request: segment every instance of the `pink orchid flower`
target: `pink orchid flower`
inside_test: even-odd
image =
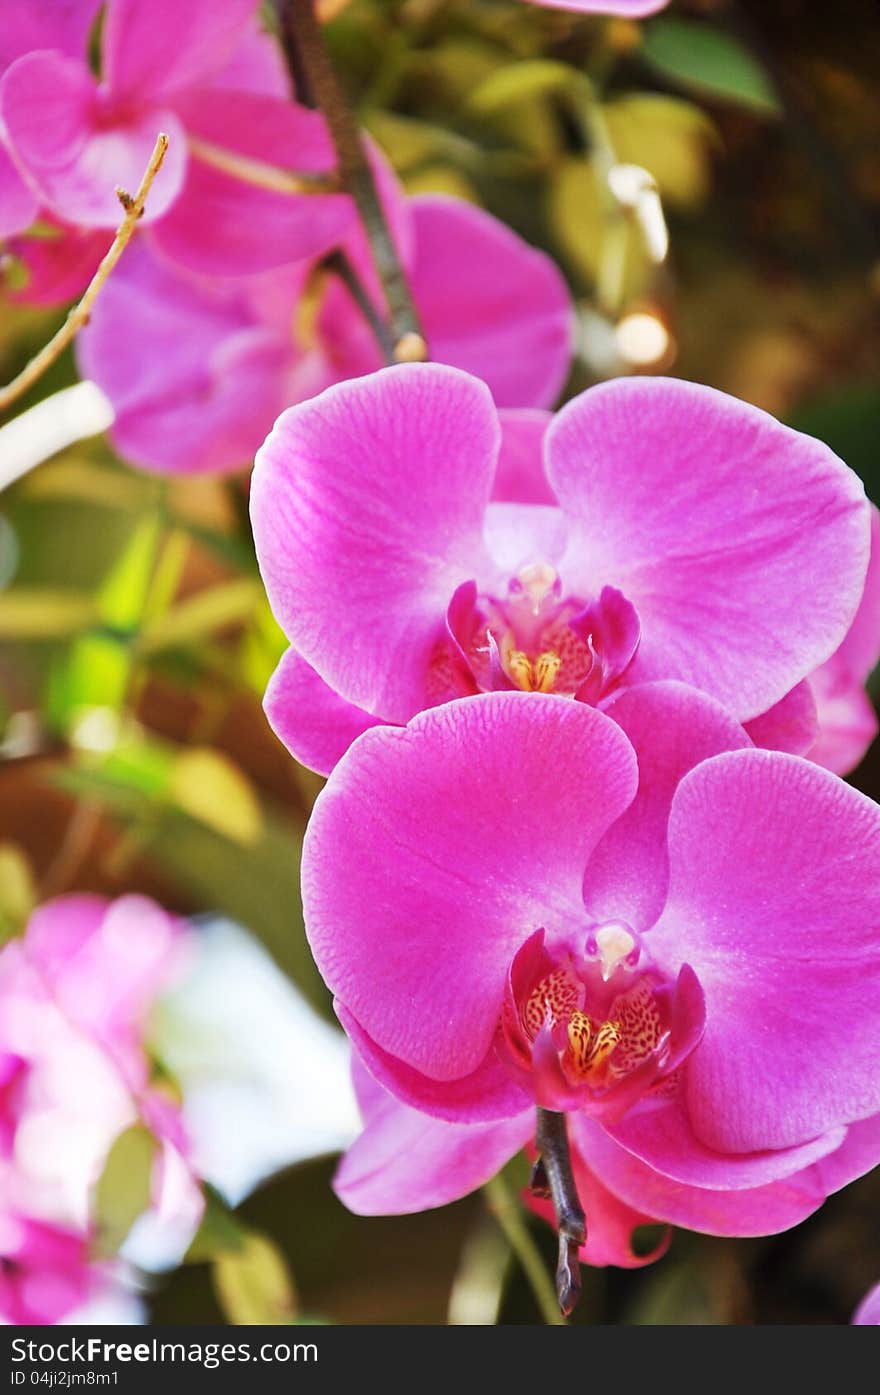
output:
[[[856,1325],[880,1325],[880,1283],[869,1291],[857,1309],[852,1319],[852,1323]]]
[[[90,1260],[87,1238],[81,1233],[37,1221],[3,1210],[0,1214],[0,1321],[9,1324],[53,1324],[82,1308],[103,1289],[112,1285],[109,1266],[96,1264]]]
[[[273,41],[256,27],[257,0],[168,0],[149,5],[140,0],[108,0],[102,34],[100,80],[89,69],[84,43],[96,3],[69,6],[74,21],[55,33],[59,6],[48,0],[1,0],[0,13],[11,8],[13,41],[0,87],[0,118],[6,150],[32,197],[28,216],[15,203],[0,175],[6,233],[25,227],[39,206],[75,229],[113,229],[121,219],[116,187],[137,189],[159,131],[169,134],[168,154],[150,192],[143,220],[164,255],[205,274],[246,274],[322,252],[338,241],[354,218],[351,200],[343,194],[289,195],[258,187],[217,167],[215,155],[229,153],[304,172],[324,172],[334,167],[333,149],[322,117],[291,101],[280,55]]]
[[[356,1055],[353,1060],[353,1079],[365,1129],[343,1157],[333,1180],[334,1190],[348,1208],[359,1215],[408,1214],[445,1205],[476,1189],[502,1168],[523,1146],[523,1120],[517,1117],[501,1122],[459,1124],[427,1115],[396,1098],[375,1080]],[[578,1154],[574,1162],[578,1194],[589,1217],[588,1236],[579,1254],[582,1261],[593,1266],[641,1267],[661,1257],[669,1245],[668,1230],[649,1253],[636,1254],[632,1241],[634,1229],[656,1221],[619,1200],[589,1169]],[[536,1200],[529,1191],[523,1200],[550,1223],[554,1220],[552,1203]]]
[[[779,703],[747,726],[755,744],[803,755],[842,776],[855,769],[877,735],[878,725],[874,707],[865,689],[866,680],[880,659],[880,512],[871,505],[871,551],[862,598],[850,628],[836,651]]]
[[[877,733],[877,717],[865,690],[865,681],[880,659],[880,512],[871,504],[871,538],[869,563],[861,601],[847,633],[835,653],[767,712],[747,723],[748,734],[756,745],[809,757],[840,775],[846,775],[858,765]],[[516,503],[557,503],[543,466],[544,439],[552,421],[552,414],[535,410],[504,413],[502,447],[492,497]]]
[[[668,4],[670,0],[528,0],[544,7],[560,9],[579,13],[607,15],[630,18],[640,18],[656,13]]]
[[[165,1244],[188,1240],[201,1216],[201,1193],[187,1162],[187,1147],[178,1108],[153,1087],[144,1042],[147,1015],[158,992],[175,978],[186,957],[184,928],[143,897],[125,897],[111,904],[93,896],[71,895],[50,902],[34,913],[23,939],[10,941],[0,953],[0,1186],[2,1190],[0,1311],[7,1320],[52,1322],[87,1299],[123,1281],[121,1265],[92,1258],[93,1192],[115,1138],[138,1120],[152,1129],[159,1146],[152,1179],[152,1207],[137,1225],[155,1253]]]
[[[117,410],[112,436],[119,453],[142,467],[164,471],[230,470],[249,464],[285,403],[306,399],[334,382],[374,371],[382,360],[371,330],[338,278],[311,263],[243,280],[217,282],[190,277],[167,265],[142,245],[131,249],[97,304],[90,324],[79,339],[80,370],[99,384]],[[403,207],[399,236],[410,271],[413,293],[434,358],[482,375],[502,406],[539,407],[555,401],[569,369],[574,319],[565,283],[553,263],[488,214],[458,199],[428,196],[411,200]],[[371,274],[365,248],[355,243],[351,255],[366,279]],[[140,329],[135,340],[124,331],[134,313]]]
[[[37,0],[0,0],[0,76],[17,59],[33,50],[52,49],[69,58],[77,58],[84,52],[89,31],[101,0],[66,0],[60,4]],[[27,228],[36,218],[39,208],[39,197],[22,176],[9,151],[2,122],[0,120],[0,238],[8,237]]]
[[[304,844],[302,888],[309,943],[357,1052],[386,1097],[360,1083],[367,1127],[342,1164],[336,1185],[345,1202],[357,1211],[402,1211],[445,1203],[478,1185],[535,1136],[536,1108],[565,1124],[587,1218],[586,1260],[632,1264],[631,1226],[648,1217],[713,1234],[755,1236],[791,1227],[880,1160],[880,951],[876,931],[880,909],[880,809],[813,762],[752,747],[745,732],[711,699],[678,683],[660,682],[618,693],[604,712],[552,696],[508,692],[475,696],[420,714],[403,730],[383,726],[365,733],[341,760],[316,804]]]
[[[847,774],[859,763],[877,734],[878,724],[873,705],[865,691],[865,681],[880,660],[880,512],[871,506],[871,550],[863,597],[853,622],[842,643],[828,661],[810,674],[809,682],[816,705],[818,735],[808,753],[810,758],[839,774]]]
[[[292,645],[269,684],[265,709],[276,732],[299,760],[326,774],[356,735],[377,723],[403,724],[423,708],[478,691],[515,688],[602,703],[619,687],[672,678],[705,690],[743,722],[764,713],[833,653],[846,635],[863,592],[869,551],[869,510],[860,481],[822,443],[786,428],[759,410],[707,387],[661,378],[620,379],[591,388],[559,411],[545,438],[546,500],[523,503],[495,497],[522,468],[523,436],[541,429],[540,415],[509,420],[501,473],[496,473],[502,427],[486,386],[459,371],[436,365],[405,365],[335,387],[282,415],[258,455],[252,483],[251,512],[258,559],[272,608]]]

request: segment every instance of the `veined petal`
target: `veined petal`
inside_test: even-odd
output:
[[[530,1108],[515,1118],[486,1124],[455,1124],[432,1118],[400,1102],[378,1085],[355,1057],[353,1073],[365,1129],[343,1157],[333,1181],[334,1190],[347,1207],[359,1215],[406,1214],[449,1204],[483,1184],[523,1147],[534,1132],[534,1112]]]
[[[107,9],[102,46],[102,67],[104,80],[115,93],[128,93],[158,101],[183,88],[195,86],[222,67],[252,24],[258,0],[224,0],[220,6],[213,0],[174,0],[173,10],[157,13],[156,8],[139,0],[112,0]]]
[[[543,442],[553,416],[550,412],[535,408],[508,408],[499,412],[502,433],[501,446],[491,499],[495,501],[556,505],[557,501],[545,474],[543,460]]]
[[[870,504],[870,557],[861,601],[849,630],[832,659],[852,678],[863,683],[880,660],[880,512],[875,505]]]
[[[499,220],[462,200],[430,194],[412,199],[416,250],[410,281],[433,359],[460,367],[486,380],[498,407],[550,407],[563,387],[571,361],[574,321],[571,300],[562,275],[547,255],[530,246]]]
[[[164,162],[152,185],[143,216],[147,223],[163,215],[182,187],[187,160],[186,145],[181,124],[171,111],[147,100],[125,111],[114,109],[83,63],[51,51],[34,51],[16,60],[0,82],[0,113],[15,160],[43,201],[66,222],[92,227],[116,228],[123,216],[116,190],[119,186],[133,195],[139,186],[160,132],[168,134],[169,143]]]
[[[813,1166],[813,1170],[829,1196],[875,1168],[880,1162],[880,1113],[848,1126],[845,1138],[839,1148],[818,1160]]]
[[[838,775],[847,775],[859,764],[878,733],[878,720],[873,704],[862,683],[841,672],[835,656],[813,673],[809,681],[816,707],[818,732],[807,753],[810,759]]]
[[[459,700],[418,715],[405,730],[383,727],[366,732],[341,760],[316,804],[306,836],[303,860],[303,897],[308,935],[316,961],[328,985],[379,1047],[436,1081],[465,1077],[485,1059],[496,1031],[509,965],[515,951],[538,926],[568,933],[582,924],[581,882],[585,863],[595,842],[630,802],[636,787],[635,755],[621,729],[597,711],[565,699],[525,693],[493,693]]]
[[[810,675],[809,684],[817,707],[818,734],[808,753],[811,759],[838,774],[845,775],[857,766],[877,734],[878,724],[874,707],[864,688],[865,681],[880,658],[880,512],[871,505],[871,554],[862,599],[852,624],[840,646],[830,658]]]
[[[336,999],[334,1007],[340,1022],[374,1080],[401,1102],[431,1117],[448,1122],[473,1124],[511,1119],[527,1107],[534,1111],[534,1099],[516,1081],[502,1063],[493,1043],[482,1061],[467,1075],[451,1081],[437,1081],[412,1068],[379,1047],[346,1008]]]
[[[243,276],[319,255],[343,239],[354,218],[354,204],[344,193],[287,193],[266,189],[219,169],[201,157],[197,147],[191,151],[186,183],[173,207],[154,232],[158,244],[168,257],[190,271],[210,276]],[[322,116],[285,98],[216,86],[190,90],[175,99],[174,109],[189,134],[212,146],[296,173],[329,173],[335,168],[335,154]]]
[[[85,58],[86,43],[91,26],[102,0],[52,0],[51,4],[43,0],[3,0],[0,34],[0,72],[21,55],[39,49],[56,49],[74,58]]]
[[[427,668],[435,644],[444,632],[447,605],[460,582],[485,573],[489,566],[481,533],[498,446],[498,420],[486,386],[455,369],[433,365],[405,365],[332,387],[318,397],[283,413],[257,457],[251,491],[251,515],[260,567],[274,613],[296,649],[345,700],[392,721],[405,721],[424,704]]]
[[[757,409],[709,388],[672,379],[619,379],[590,389],[560,411],[547,437],[547,477],[571,523],[571,541],[561,569],[569,589],[589,598],[607,584],[617,586],[638,609],[643,635],[629,681],[675,678],[707,691],[742,721],[764,712],[836,649],[851,623],[862,594],[869,552],[869,512],[861,482],[824,444],[785,427]]]
[[[809,751],[816,739],[818,730],[817,706],[811,681],[806,678],[765,713],[747,723],[745,728],[754,745],[766,749],[786,751],[792,754],[803,755]]]
[[[639,763],[639,791],[634,801],[597,846],[585,871],[584,888],[585,905],[595,920],[622,919],[638,932],[646,929],[657,919],[666,899],[669,875],[666,830],[672,798],[682,777],[705,758],[750,745],[745,732],[719,704],[683,684],[668,682],[639,685],[614,696],[603,710],[621,726],[636,751]]]
[[[737,1190],[694,1186],[670,1179],[622,1148],[605,1130],[584,1115],[574,1115],[571,1122],[572,1139],[588,1165],[610,1191],[627,1204],[659,1220],[707,1234],[737,1236],[769,1235],[788,1229],[816,1211],[827,1195],[812,1166],[790,1177],[761,1186]]]
[[[320,774],[327,775],[356,738],[369,728],[381,724],[381,720],[341,698],[292,647],[282,657],[267,687],[264,699],[264,709],[274,732],[300,762]]]
[[[691,1185],[732,1191],[749,1189],[792,1175],[818,1159],[834,1153],[843,1142],[847,1132],[845,1127],[836,1128],[800,1146],[749,1153],[720,1153],[706,1147],[692,1131],[682,1099],[676,1097],[640,1111],[634,1111],[617,1124],[605,1124],[606,1132],[629,1152],[666,1177]]]
[[[39,203],[36,194],[24,181],[21,174],[6,150],[0,144],[0,238],[4,239],[25,230],[33,221],[37,214]]]
[[[706,998],[706,1031],[687,1067],[687,1106],[696,1134],[709,1147],[725,1153],[797,1146],[837,1126],[868,1117],[880,1110],[880,1079],[875,1066],[880,1053],[880,811],[872,801],[808,761],[776,752],[742,751],[717,756],[688,773],[674,796],[669,824],[670,888],[665,910],[650,936],[652,953],[668,969],[686,959],[697,973]]]

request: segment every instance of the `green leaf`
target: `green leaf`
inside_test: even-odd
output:
[[[48,499],[75,500],[98,507],[132,511],[143,507],[150,497],[150,491],[143,478],[132,471],[125,473],[83,458],[69,456],[45,463],[36,471],[25,477],[20,487],[22,495],[28,499]]]
[[[81,631],[96,619],[97,605],[94,597],[51,588],[31,588],[19,587],[0,596],[0,640],[48,640],[68,637]]]
[[[598,270],[606,228],[606,221],[603,206],[603,193],[590,159],[572,156],[561,162],[549,190],[549,217],[556,239],[571,262],[587,280],[593,280]]]
[[[128,645],[112,634],[95,631],[88,632],[77,639],[61,660],[50,669],[46,698],[46,716],[49,726],[55,731],[66,733],[75,719],[87,709],[93,707],[111,708],[118,711],[125,701],[131,668],[131,658]]]
[[[466,102],[471,92],[498,67],[499,58],[504,57],[504,50],[494,43],[466,38],[452,37],[433,44],[429,50],[417,51],[413,56],[408,81],[426,85],[439,109],[444,111],[455,110],[458,104]]]
[[[387,153],[397,171],[405,175],[428,162],[443,158],[468,169],[478,168],[483,158],[483,152],[474,142],[451,130],[417,119],[390,112],[377,111],[370,114],[367,123],[368,129]]]
[[[137,523],[118,557],[107,571],[97,591],[94,604],[96,627],[82,634],[50,671],[45,701],[47,721],[53,730],[66,733],[79,715],[90,707],[121,709],[127,696],[132,667],[131,637],[139,627],[156,560],[161,531],[160,515],[152,513]]]
[[[212,1273],[213,1285],[220,1305],[227,1320],[234,1325],[292,1324],[297,1316],[297,1300],[292,1280],[281,1252],[269,1238],[255,1232],[247,1232],[239,1249],[221,1251],[215,1260]]]
[[[203,1188],[205,1197],[205,1208],[200,1225],[184,1257],[184,1263],[200,1263],[216,1259],[221,1253],[242,1250],[248,1233],[219,1194],[206,1183]]]
[[[152,514],[141,520],[136,526],[119,558],[110,570],[101,585],[98,594],[99,611],[102,620],[109,627],[132,630],[137,628],[141,620],[159,545],[161,524],[158,514]]]
[[[182,602],[162,615],[142,631],[138,645],[139,652],[143,655],[200,641],[213,631],[244,622],[251,617],[263,594],[257,579],[241,578],[209,588]]]
[[[113,786],[143,794],[147,799],[158,802],[166,797],[171,780],[175,756],[173,751],[157,742],[138,739],[122,740],[101,762],[95,773],[102,784],[102,788]]]
[[[571,157],[559,163],[548,193],[548,214],[556,242],[570,267],[586,282],[598,283],[611,238],[623,240],[622,286],[626,298],[641,293],[649,277],[649,264],[642,251],[642,241],[610,198],[590,160],[582,157]]]
[[[37,895],[28,861],[16,845],[4,842],[0,844],[0,945],[23,932],[37,899]]]
[[[253,621],[244,634],[238,655],[241,677],[261,699],[269,680],[288,644],[286,637],[272,614],[268,601],[264,599],[256,608]]]
[[[498,69],[478,84],[467,100],[472,110],[484,113],[494,112],[535,98],[584,87],[587,81],[583,74],[563,63],[548,59],[536,59],[508,65]]]
[[[177,806],[191,817],[213,829],[232,841],[248,846],[257,842],[261,834],[262,818],[259,802],[247,777],[225,756],[211,748],[194,747],[185,750],[176,758],[171,774],[169,796]]]
[[[99,1257],[107,1257],[116,1253],[125,1240],[135,1221],[149,1206],[151,1194],[151,1177],[158,1146],[154,1137],[145,1125],[139,1123],[130,1127],[117,1137],[109,1153],[101,1176],[96,1184],[94,1198],[94,1216],[96,1228],[94,1251]]]
[[[687,208],[696,206],[708,195],[710,187],[710,148],[717,140],[717,134],[709,117],[698,108],[682,98],[650,93],[631,93],[615,99],[604,108],[604,116],[615,153],[620,162],[640,165],[648,170],[656,180],[662,197],[673,204]]]
[[[677,19],[666,18],[653,21],[644,30],[642,53],[659,73],[675,82],[709,96],[736,103],[762,115],[778,115],[781,110],[778,98],[758,61],[736,39],[720,30],[700,23]]]
[[[450,196],[462,201],[479,205],[479,194],[476,185],[465,175],[452,165],[439,163],[424,166],[404,179],[406,193],[411,197],[423,194],[440,194]]]

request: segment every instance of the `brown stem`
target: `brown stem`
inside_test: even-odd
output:
[[[297,91],[303,99],[311,101],[323,113],[335,148],[341,181],[355,202],[386,301],[390,322],[390,352],[384,345],[387,362],[424,361],[429,354],[419,319],[385,216],[364,145],[324,43],[323,33],[311,0],[276,0],[282,43]]]
[[[375,306],[349,257],[342,249],[336,249],[323,257],[321,265],[339,278],[368,324],[384,356],[389,363],[394,362],[395,343],[389,326],[377,311]]]
[[[168,144],[168,137],[160,132],[139,188],[134,196],[119,187],[116,192],[124,211],[124,217],[108,250],[80,301],[69,313],[64,323],[53,337],[12,382],[0,390],[0,413],[4,412],[14,401],[28,390],[58,358],[82,327],[88,323],[92,306],[127,245],[144,210],[146,199],[153,181],[162,164]]]
[[[550,1194],[555,1208],[559,1240],[556,1287],[560,1310],[566,1316],[570,1315],[580,1298],[581,1288],[579,1249],[586,1241],[586,1218],[579,1199],[572,1170],[565,1115],[538,1107],[535,1140],[539,1157],[533,1173],[533,1184],[538,1195]]]

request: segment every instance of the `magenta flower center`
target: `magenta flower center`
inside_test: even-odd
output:
[[[469,692],[517,689],[525,692],[554,693],[591,703],[599,702],[619,684],[636,653],[640,635],[638,616],[632,604],[614,588],[606,587],[592,604],[575,595],[564,595],[560,576],[550,563],[538,560],[522,567],[508,580],[506,594],[480,593],[471,581],[458,589],[447,612],[447,634],[434,651],[428,683],[430,701],[440,701]]]
[[[506,599],[485,598],[486,632],[483,645],[477,656],[485,670],[492,657],[487,635],[492,637],[503,671],[515,687],[524,691],[553,692],[573,696],[593,666],[594,658],[588,639],[578,634],[571,622],[585,610],[583,603],[571,598],[561,599],[561,581],[554,568],[540,562],[523,568],[509,583]]]
[[[624,922],[614,921],[595,927],[580,954],[566,946],[558,950],[545,949],[543,931],[536,932],[519,950],[511,966],[501,1021],[500,1050],[507,1066],[534,1094],[538,1105],[557,1110],[584,1108],[597,1115],[620,1117],[647,1093],[674,1087],[673,1073],[698,1040],[684,1042],[689,1035],[675,990],[646,962],[637,936]]]

